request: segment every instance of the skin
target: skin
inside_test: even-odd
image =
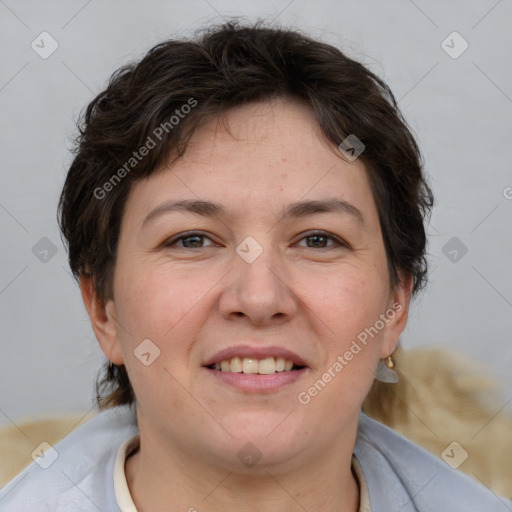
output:
[[[133,186],[125,206],[113,283],[114,299],[102,304],[87,277],[81,280],[82,295],[101,349],[112,362],[125,365],[136,394],[141,449],[126,461],[127,482],[138,511],[227,510],[281,512],[301,510],[357,511],[359,500],[358,485],[350,469],[360,407],[372,383],[378,362],[392,353],[406,324],[412,283],[409,277],[392,290],[376,206],[362,160],[349,161],[321,138],[312,114],[306,107],[285,99],[236,107],[228,113],[229,134],[224,123],[214,119],[194,133],[185,156]],[[231,387],[213,377],[201,364],[220,350],[241,343],[284,346],[308,361],[308,370],[296,381],[270,393],[249,393]],[[359,333],[371,326],[397,301],[402,307],[379,333],[305,406],[296,397],[311,386],[348,349]],[[340,198],[355,206],[364,216],[364,225],[353,215],[340,212],[319,213],[300,218],[280,218],[286,206],[297,200]],[[202,216],[188,212],[172,212],[154,218],[141,228],[147,214],[166,200],[199,199],[223,204],[228,213],[225,218]],[[248,263],[234,250],[248,235],[255,239],[264,251],[254,262]],[[147,367],[134,356],[134,349],[147,338],[160,349],[160,356]],[[263,456],[252,468],[241,463],[236,453],[250,441]],[[202,231],[206,238],[192,238],[164,248],[164,241],[190,230]],[[338,245],[335,240],[306,238],[309,230],[320,230],[343,240],[347,245]]]

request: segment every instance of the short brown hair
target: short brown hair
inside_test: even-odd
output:
[[[187,143],[194,130],[209,117],[226,113],[231,107],[283,96],[308,105],[313,112],[323,137],[337,147],[348,135],[355,135],[366,147],[360,156],[367,169],[378,211],[387,257],[391,285],[396,286],[400,275],[412,276],[414,294],[425,284],[427,268],[424,220],[430,213],[434,199],[423,175],[420,151],[389,87],[362,64],[348,57],[335,47],[312,39],[297,31],[271,27],[261,21],[249,26],[232,21],[200,32],[193,40],[169,40],[153,47],[140,62],[122,67],[113,74],[107,87],[90,103],[78,122],[79,135],[75,144],[75,157],[69,169],[59,202],[59,224],[69,252],[69,263],[75,278],[90,276],[98,296],[105,301],[113,297],[112,282],[123,209],[132,185],[162,168],[172,154],[178,158],[185,152]],[[97,402],[100,409],[134,402],[134,395],[125,367],[106,364],[96,382]]]

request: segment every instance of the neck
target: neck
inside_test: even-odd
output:
[[[348,444],[346,435],[305,463],[298,461],[291,468],[288,462],[286,468],[266,467],[253,474],[242,474],[205,464],[204,460],[187,459],[187,454],[177,449],[166,451],[161,448],[165,445],[151,437],[147,440],[141,436],[141,449],[127,460],[125,469],[128,486],[138,512],[157,510],[164,512],[191,512],[205,510],[215,511],[236,510],[240,512],[253,512],[261,510],[268,512],[284,512],[302,510],[321,510],[327,512],[357,512],[359,505],[359,489],[351,468],[352,452],[355,441],[355,430]]]

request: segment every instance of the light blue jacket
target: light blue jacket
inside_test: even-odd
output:
[[[122,406],[104,411],[76,429],[54,446],[59,457],[45,470],[34,461],[16,477],[0,490],[0,512],[119,512],[114,492],[113,475],[114,462],[119,447],[122,442],[138,433],[134,407]],[[500,497],[383,425],[361,413],[358,434],[354,452],[360,463],[368,484],[372,512],[501,512],[512,511],[512,502]]]

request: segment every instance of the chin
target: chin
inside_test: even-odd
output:
[[[202,439],[208,439],[208,447],[204,447],[208,452],[214,454],[213,459],[214,463],[221,466],[230,471],[243,474],[263,474],[273,468],[287,463],[305,449],[308,444],[308,439],[301,433],[310,429],[299,427],[288,422],[287,413],[268,412],[270,413],[251,414],[245,413],[238,418],[231,418],[232,421],[220,420],[222,424],[231,436],[221,427],[214,429],[220,437],[212,436],[212,431]],[[302,442],[303,446],[298,446]]]

